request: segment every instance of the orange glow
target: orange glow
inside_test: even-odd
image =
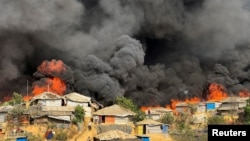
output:
[[[27,101],[31,100],[32,96],[23,96],[23,101]]]
[[[220,101],[226,98],[227,96],[228,98],[228,94],[224,91],[224,87],[221,85],[215,83],[211,83],[213,84],[210,84],[209,89],[209,93],[207,97],[207,100],[210,101]]]
[[[37,85],[33,86],[33,91],[31,92],[35,95],[38,95],[42,93],[47,91],[55,93],[61,95],[63,95],[66,90],[66,84],[59,78],[55,77],[51,79],[50,78],[46,78],[46,84],[41,85]]]
[[[162,107],[159,105],[155,106],[143,106],[142,105],[141,110],[145,112],[148,110],[155,108]]]
[[[239,96],[242,97],[250,97],[250,92],[247,90],[243,90],[239,92]]]
[[[33,87],[32,94],[34,95],[38,95],[42,93],[47,91],[52,92],[57,94],[62,95],[64,94],[66,90],[66,86],[65,82],[58,77],[54,77],[62,73],[66,70],[65,67],[64,63],[60,60],[54,60],[54,59],[50,61],[43,61],[39,67],[37,69],[39,73],[45,74],[50,76],[50,78],[42,78],[46,81],[41,82],[39,85],[35,83],[34,82]]]
[[[65,71],[65,67],[64,63],[60,60],[57,60],[59,61],[52,59],[54,60],[48,61],[43,61],[41,65],[37,68],[39,72],[48,74],[59,73],[63,73],[61,72]]]

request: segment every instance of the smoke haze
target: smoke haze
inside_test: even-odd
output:
[[[43,0],[0,0],[0,76],[0,91],[2,96],[9,95],[15,91],[21,93],[26,93],[26,81],[29,80],[29,89],[32,90],[32,83],[49,76],[45,74],[38,76],[37,67],[45,60],[49,61],[54,59],[63,61],[68,71],[56,76],[67,82],[67,92],[75,91],[91,97],[105,104],[111,103],[115,97],[123,95],[132,99],[139,105],[166,105],[173,98],[183,99],[187,97],[200,97],[205,96],[208,84],[216,82],[225,86],[229,94],[236,94],[241,90],[250,89],[250,48],[249,43],[250,31],[248,27],[250,23],[250,2],[246,0],[195,0],[159,0],[155,1],[149,0],[126,1],[122,0],[55,0],[51,1]],[[188,91],[188,95],[184,95],[184,91]]]

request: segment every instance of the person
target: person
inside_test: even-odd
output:
[[[91,121],[91,119],[88,124],[88,129],[91,130],[91,123],[92,125]]]

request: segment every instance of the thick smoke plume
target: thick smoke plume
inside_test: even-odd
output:
[[[41,0],[0,0],[0,58],[0,91],[2,96],[11,95],[14,91],[26,94],[26,81],[30,82],[28,86],[31,94],[33,83],[40,83],[43,78],[58,77],[66,83],[67,92],[75,91],[91,97],[105,104],[112,102],[116,96],[125,96],[131,98],[140,105],[167,105],[171,99],[183,99],[187,97],[201,97],[206,95],[207,87],[210,83],[218,83],[225,86],[228,93],[233,95],[242,90],[250,90],[250,48],[249,44],[250,30],[247,30],[250,23],[250,3],[246,0],[204,0],[159,0],[155,1],[149,0],[126,1],[120,0],[55,0],[51,1]],[[50,61],[54,59],[63,61],[67,71],[53,74],[41,73],[38,68],[44,60]]]

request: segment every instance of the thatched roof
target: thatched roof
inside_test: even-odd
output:
[[[102,141],[106,140],[105,141],[109,140],[120,139],[124,140],[131,139],[136,139],[137,137],[133,135],[129,134],[126,133],[119,130],[111,130],[106,132],[96,135],[98,136],[94,137]]]
[[[135,124],[137,125],[162,125],[163,123],[155,121],[151,119],[147,119],[140,121]]]
[[[111,105],[113,106],[106,107],[97,111],[98,112],[92,113],[95,115],[105,115],[118,116],[122,117],[126,116],[130,116],[135,115],[135,113],[123,107],[116,104],[115,105]]]
[[[91,100],[91,98],[75,92],[72,93],[64,95],[64,97],[68,100],[74,101],[77,102],[90,102]]]
[[[38,95],[33,97],[31,100],[32,101],[39,99],[61,99],[63,98],[59,95],[51,92],[44,92]]]

